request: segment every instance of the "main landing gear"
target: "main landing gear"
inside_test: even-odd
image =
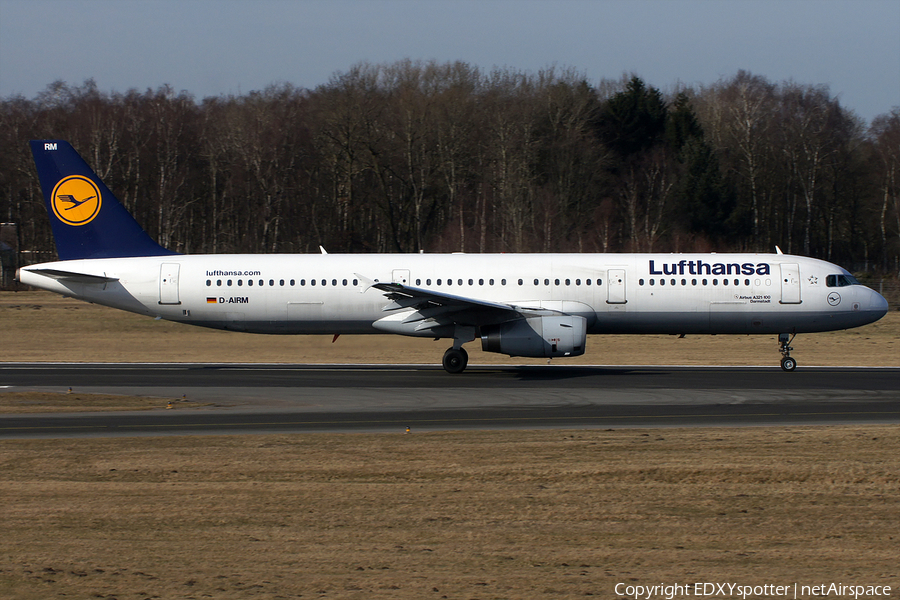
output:
[[[792,335],[787,333],[779,334],[780,351],[783,357],[781,361],[781,368],[785,371],[791,371],[795,370],[797,363],[794,358],[790,357],[790,353],[793,349],[790,345],[796,334]]]
[[[468,354],[464,348],[455,348],[451,347],[444,353],[442,361],[443,368],[449,373],[460,373],[466,368],[468,360]]]
[[[468,362],[468,354],[462,345],[475,339],[476,335],[476,327],[469,325],[456,324],[454,328],[453,341],[453,346],[445,351],[442,361],[442,365],[446,372],[453,374],[460,373],[465,370]]]

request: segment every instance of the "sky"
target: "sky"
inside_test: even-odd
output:
[[[197,97],[243,94],[281,82],[312,90],[361,62],[380,64],[406,59],[443,62],[463,61],[488,71],[495,67],[534,72],[553,66],[574,69],[592,84],[633,74],[666,93],[680,85],[709,85],[734,76],[741,68],[772,81],[828,86],[833,96],[868,122],[900,105],[900,0],[203,0],[0,0],[0,99],[18,95],[33,98],[55,80],[78,86],[91,77],[102,92],[155,89],[166,83]]]

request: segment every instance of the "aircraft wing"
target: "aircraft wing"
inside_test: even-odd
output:
[[[493,310],[518,312],[517,308],[512,305],[481,300],[420,288],[412,287],[397,283],[374,283],[370,286],[385,292],[386,297],[394,302],[383,309],[387,310],[414,307],[421,309],[439,306],[450,308],[477,310]]]
[[[443,324],[454,323],[472,325],[482,325],[507,321],[518,318],[562,313],[537,306],[531,307],[494,302],[391,282],[377,282],[356,274],[366,284],[362,292],[372,287],[381,291],[390,302],[381,310],[386,311],[403,311],[406,316],[402,321],[407,324],[422,321]]]

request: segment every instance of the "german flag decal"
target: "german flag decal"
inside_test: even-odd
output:
[[[217,303],[217,298],[215,297],[207,297],[206,302],[207,300],[207,304],[213,304]]]

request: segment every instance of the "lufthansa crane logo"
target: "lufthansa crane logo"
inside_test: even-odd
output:
[[[74,175],[62,179],[53,190],[52,199],[52,206],[54,214],[60,221],[73,226],[82,226],[93,220],[100,211],[102,200],[99,189],[94,182],[84,176]]]
[[[841,301],[841,296],[836,292],[831,292],[827,297],[828,303],[832,306],[837,306]]]

